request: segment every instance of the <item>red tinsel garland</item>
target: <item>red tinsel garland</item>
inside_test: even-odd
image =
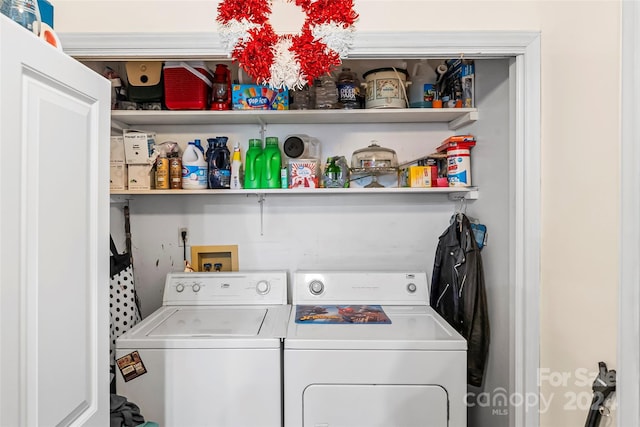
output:
[[[230,46],[230,56],[253,78],[260,84],[286,86],[287,82],[273,81],[272,72],[277,71],[281,74],[290,74],[291,69],[298,70],[294,85],[300,86],[307,82],[312,83],[315,78],[326,73],[339,64],[354,23],[358,19],[358,15],[353,9],[353,0],[289,0],[301,8],[306,17],[300,33],[293,35],[277,35],[269,21],[272,4],[270,0],[223,0],[218,6],[218,15],[216,20],[221,28],[221,34],[226,37]],[[280,58],[283,63],[278,63],[278,56],[283,57],[283,46],[287,46],[295,64]],[[330,47],[331,43],[343,52],[338,52]]]

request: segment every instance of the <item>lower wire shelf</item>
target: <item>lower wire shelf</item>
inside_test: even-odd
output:
[[[373,188],[357,187],[352,187],[348,188],[305,188],[283,189],[241,189],[237,190],[225,189],[213,189],[191,190],[178,189],[168,190],[111,190],[111,196],[126,195],[213,195],[217,196],[232,195],[289,195],[293,196],[298,195],[332,195],[341,194],[345,195],[366,194],[448,194],[450,199],[462,199],[473,200],[478,198],[479,192],[477,187],[432,187],[428,188],[394,187],[377,187]]]

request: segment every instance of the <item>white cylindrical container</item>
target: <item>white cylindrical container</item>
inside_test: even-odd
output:
[[[471,174],[470,151],[469,149],[454,148],[447,150],[448,181],[450,187],[464,187],[471,186]]]
[[[370,70],[362,75],[365,80],[366,92],[366,108],[406,108],[408,105],[407,90],[407,81],[408,73],[406,69],[391,67]]]
[[[184,151],[182,158],[182,188],[194,190],[201,189],[207,189],[207,163],[201,150],[196,146],[194,142],[189,142],[187,147]]]

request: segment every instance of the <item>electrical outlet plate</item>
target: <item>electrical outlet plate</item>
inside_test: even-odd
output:
[[[180,229],[179,227],[178,235],[179,247],[183,247],[186,241],[187,246],[188,245],[189,239],[188,229],[185,227],[181,227]],[[182,237],[182,232],[186,232],[187,233],[186,236],[184,243]]]

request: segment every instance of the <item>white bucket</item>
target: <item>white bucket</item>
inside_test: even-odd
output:
[[[470,149],[462,149],[456,148],[454,149],[447,150],[448,182],[450,187],[464,187],[471,186]]]
[[[408,106],[407,97],[407,81],[408,73],[406,69],[389,67],[370,70],[362,75],[365,80],[366,92],[366,100],[365,104],[367,109],[372,108],[405,108]]]

